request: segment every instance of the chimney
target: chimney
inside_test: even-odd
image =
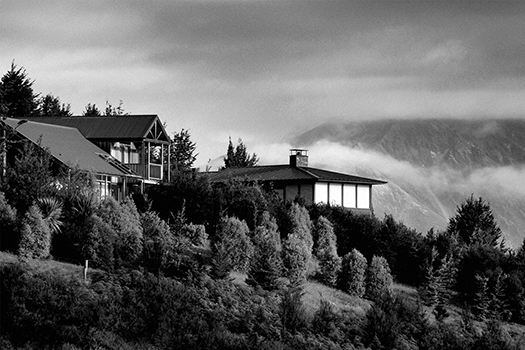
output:
[[[308,150],[302,149],[290,149],[290,166],[295,167],[307,167],[308,165]]]

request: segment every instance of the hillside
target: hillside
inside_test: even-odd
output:
[[[336,157],[343,160],[336,163],[337,170],[381,178],[389,181],[388,185],[374,187],[376,214],[391,213],[406,224],[424,232],[431,228],[444,229],[450,216],[454,215],[457,206],[469,195],[480,196],[489,202],[510,246],[517,247],[522,243],[525,235],[525,186],[522,181],[525,177],[525,120],[450,120],[444,119],[418,120],[385,120],[326,123],[296,137],[292,144],[313,149],[317,147],[328,153],[345,153]],[[325,166],[335,166],[325,160]],[[312,165],[317,160],[311,159]]]

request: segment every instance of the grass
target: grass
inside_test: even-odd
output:
[[[24,259],[23,262],[29,265],[34,271],[39,272],[45,272],[52,271],[53,273],[60,274],[66,276],[70,276],[77,277],[81,280],[83,278],[84,266],[52,260],[53,259]],[[0,265],[15,264],[21,262],[21,261],[16,255],[6,252],[0,251]],[[88,269],[88,279],[90,274],[101,271],[93,269]]]
[[[322,299],[326,300],[332,304],[335,310],[342,312],[348,312],[360,317],[364,317],[373,303],[365,299],[352,296],[337,289],[329,287],[313,280],[309,280],[304,285],[304,292],[303,301],[307,312],[311,317],[319,307]],[[83,266],[57,261],[50,259],[29,259],[24,261],[34,270],[40,272],[52,271],[54,273],[66,276],[71,276],[83,278]],[[512,323],[502,323],[503,328],[509,335],[512,339],[523,339],[523,344],[525,344],[525,326]],[[394,284],[394,293],[404,298],[417,302],[418,298],[418,293],[416,289],[410,286],[399,284]],[[444,321],[447,323],[455,323],[461,321],[461,311],[458,307],[450,306],[448,308],[450,316]],[[0,265],[15,264],[20,261],[17,256],[6,252],[0,252]],[[230,276],[233,283],[246,286],[245,280],[246,274],[236,272],[232,272]],[[433,322],[434,318],[430,308],[425,307],[425,311],[428,315],[429,321]],[[88,281],[90,274],[104,272],[94,269],[90,269],[88,273]],[[483,328],[483,322],[475,322],[476,328]]]

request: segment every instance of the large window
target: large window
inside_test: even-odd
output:
[[[315,183],[315,190],[314,199],[315,203],[323,203],[327,204],[328,202],[328,183],[318,182],[319,183]]]
[[[329,186],[329,200],[331,205],[340,206],[342,205],[342,194],[343,196],[342,188],[342,184],[338,183],[330,183]]]
[[[369,185],[357,185],[357,208],[368,209],[370,208],[370,190],[371,186]]]
[[[343,189],[343,206],[346,208],[356,208],[356,185],[352,184],[344,184]]]

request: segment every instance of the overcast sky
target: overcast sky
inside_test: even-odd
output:
[[[333,119],[345,120],[393,117],[525,117],[525,1],[394,1],[303,1],[230,1],[226,0],[180,1],[74,1],[68,0],[48,1],[0,0],[0,67],[2,76],[9,68],[12,61],[25,68],[36,92],[58,96],[62,102],[70,103],[74,114],[80,114],[88,103],[95,103],[103,110],[106,99],[116,106],[122,99],[124,110],[132,114],[158,114],[168,125],[169,133],[188,128],[200,154],[198,165],[225,153],[229,135],[234,141],[241,137],[251,151],[257,151],[262,161],[287,160],[288,150],[274,146],[292,135]]]

